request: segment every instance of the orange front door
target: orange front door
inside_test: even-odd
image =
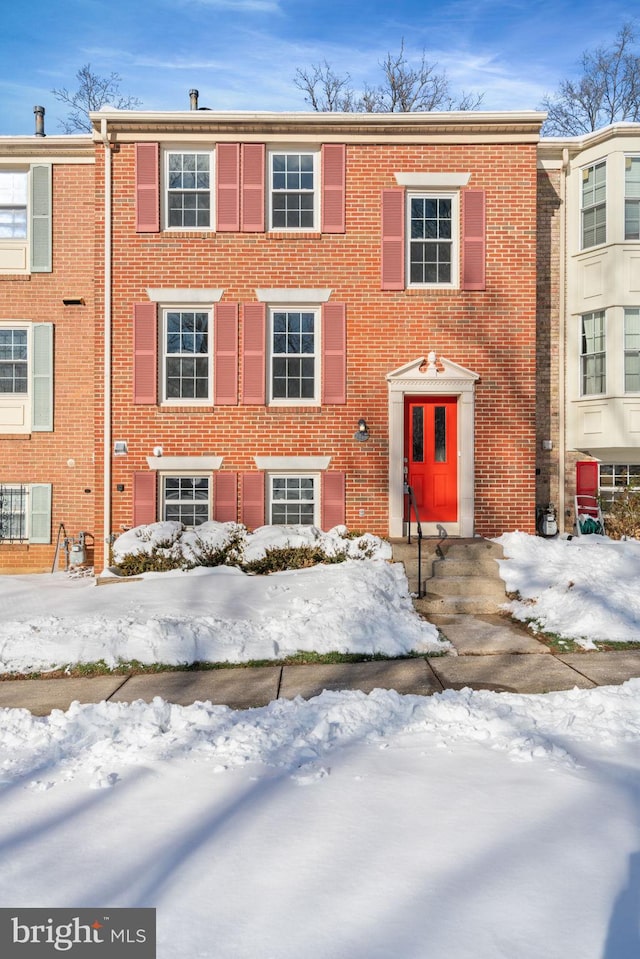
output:
[[[407,468],[407,482],[414,489],[420,522],[454,522],[458,520],[458,464],[457,441],[457,397],[405,397],[405,464]]]

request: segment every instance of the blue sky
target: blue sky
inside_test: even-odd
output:
[[[200,90],[200,105],[223,110],[303,110],[309,108],[292,81],[297,69],[326,59],[338,74],[349,72],[355,89],[379,81],[379,63],[388,51],[397,52],[404,37],[407,58],[420,57],[422,50],[448,77],[453,90],[485,92],[482,110],[537,109],[544,94],[556,90],[559,80],[576,75],[582,52],[612,40],[635,6],[626,0],[462,0],[435,3],[430,0],[357,0],[180,0],[32,0],[27,10],[12,2],[5,7],[0,42],[0,135],[33,134],[33,105],[45,105],[47,134],[59,133],[64,110],[51,94],[52,88],[74,88],[77,68],[90,62],[93,72],[104,76],[116,71],[122,77],[121,92],[138,96],[147,110],[188,110],[191,87]]]

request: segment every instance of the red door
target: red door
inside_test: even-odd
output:
[[[458,516],[457,397],[444,396],[432,397],[405,397],[405,458],[407,469],[407,481],[414,491],[421,522],[456,522]]]

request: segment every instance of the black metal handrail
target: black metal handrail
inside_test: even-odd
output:
[[[411,514],[412,508],[415,518],[417,535],[418,537],[418,598],[422,598],[422,544],[423,534],[416,500],[413,488],[409,485],[405,483],[405,491],[408,501],[407,515],[408,521],[408,537],[407,542],[411,545]]]

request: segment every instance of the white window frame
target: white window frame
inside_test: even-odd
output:
[[[161,400],[160,406],[182,407],[205,406],[213,405],[213,371],[214,367],[213,338],[214,313],[212,307],[201,304],[194,304],[180,303],[173,305],[162,305],[160,312],[159,335],[160,339],[159,348],[159,393]],[[168,318],[171,313],[187,314],[191,313],[196,314],[203,313],[208,315],[207,383],[208,387],[206,397],[168,397],[167,392],[167,359],[169,355],[167,351],[167,330]],[[203,357],[204,354],[193,353],[193,357]],[[176,354],[187,358],[190,354]]]
[[[282,305],[269,305],[267,312],[268,345],[267,354],[267,373],[268,381],[267,386],[268,404],[276,406],[320,406],[321,380],[321,360],[322,310],[318,305],[286,303]],[[286,354],[274,354],[274,316],[279,313],[312,313],[314,317],[314,393],[312,397],[274,397],[274,375],[273,370],[275,356],[286,356]],[[305,354],[293,354],[302,358]]]
[[[213,514],[212,494],[213,490],[212,473],[208,471],[162,471],[158,473],[160,488],[159,493],[161,521],[168,521],[166,514],[167,507],[166,484],[167,480],[206,480],[208,484],[206,504],[207,504],[207,515],[202,523],[211,521]],[[193,499],[177,499],[172,502],[181,503],[190,506],[205,500],[198,500],[194,497]],[[201,524],[190,525],[181,518],[175,521],[183,522],[187,529],[197,529]]]
[[[26,368],[27,382],[27,389],[25,393],[9,392],[0,392],[0,433],[31,433],[32,404],[33,326],[32,322],[19,320],[0,322],[0,330],[18,330],[26,332],[27,344],[27,364]],[[15,412],[11,415],[10,410],[17,411],[18,409],[22,411],[21,415],[22,423],[4,423],[5,416],[15,419]],[[4,417],[2,410],[7,411]]]
[[[584,250],[605,244],[607,240],[607,160],[599,160],[586,166],[581,169],[580,190],[580,249]],[[593,201],[585,203],[585,184],[589,175],[593,174],[595,179],[596,172],[600,168],[604,168],[604,199],[598,202]],[[585,243],[585,217],[589,214],[593,214],[594,220],[593,226],[588,228],[593,231],[593,242]],[[597,239],[598,226],[604,226],[604,238],[600,240]],[[598,212],[601,212],[601,222],[598,223]],[[591,192],[595,193],[595,181]]]
[[[269,148],[267,155],[267,185],[268,227],[269,231],[297,233],[320,232],[321,213],[320,206],[320,152],[315,149],[306,149],[302,147],[284,147],[280,148]],[[274,156],[311,156],[313,163],[313,191],[279,190],[274,190],[274,173],[273,164]],[[274,226],[274,208],[273,199],[276,192],[286,193],[307,192],[313,196],[313,226]]]
[[[182,232],[213,232],[215,228],[215,151],[187,145],[167,147],[164,151],[163,197],[164,227],[165,231]],[[182,193],[193,192],[188,189],[170,191],[170,157],[174,155],[185,155],[190,154],[207,156],[209,160],[209,187],[207,191],[202,190],[197,192],[207,192],[209,196],[209,224],[205,226],[201,225],[170,225],[170,217],[169,198],[171,192]]]
[[[271,471],[266,474],[267,519],[268,525],[293,525],[320,526],[320,520],[321,473],[317,472],[301,471]],[[273,485],[273,480],[313,480],[313,520],[309,523],[278,523],[274,522],[273,510],[274,506]],[[288,501],[290,502],[305,503],[302,499]]]
[[[603,503],[612,504],[617,494],[626,489],[631,488],[640,495],[640,464],[628,463],[621,464],[615,463],[598,463],[598,493]],[[603,475],[611,476],[613,481],[607,485],[602,482]],[[625,481],[621,486],[615,483],[616,476],[623,477]],[[637,485],[631,481],[634,476],[638,481]]]
[[[4,508],[3,495],[5,490],[17,491],[21,491],[21,497],[23,508],[23,512],[18,514],[14,512],[12,515],[18,515],[24,518],[21,523],[23,536],[0,536],[0,545],[7,543],[22,543],[29,542],[30,534],[30,498],[31,492],[30,485],[12,482],[0,483],[0,532],[2,529],[2,517]]]
[[[29,231],[28,217],[29,213],[29,168],[1,168],[0,170],[0,240],[12,242],[22,242],[27,243]],[[24,230],[14,234],[2,235],[2,211],[8,211],[12,213],[24,210]],[[24,203],[3,199],[4,192],[2,182],[4,178],[16,178],[23,188],[19,192],[24,192]],[[7,193],[12,192],[10,185],[7,189]]]
[[[579,353],[580,361],[579,365],[580,385],[580,397],[602,396],[606,394],[608,374],[607,367],[607,316],[605,310],[597,310],[584,313],[579,318]],[[604,373],[604,389],[600,391],[589,392],[585,390],[586,360],[591,357],[597,356],[603,357]],[[599,350],[583,351],[583,342],[585,338],[584,327],[584,321],[588,318],[592,318],[595,320],[596,317],[602,317],[602,334],[603,349]]]
[[[627,376],[639,376],[639,372],[628,369],[628,362],[631,358],[635,359],[637,364],[640,364],[640,308],[624,308],[624,393],[635,393],[640,392],[640,377],[637,389],[630,389],[627,384]],[[628,330],[628,321],[635,318],[638,329],[632,331]],[[628,337],[637,337],[637,346],[628,347]]]
[[[405,214],[406,220],[405,239],[406,281],[407,288],[424,289],[454,289],[459,288],[460,252],[461,234],[460,223],[460,195],[458,190],[430,190],[414,189],[407,190]],[[441,242],[450,243],[451,253],[450,280],[446,282],[420,282],[411,280],[411,256],[412,244],[421,240],[411,238],[411,211],[412,201],[417,199],[422,200],[449,200],[451,204],[451,238],[440,241],[436,239],[433,243]]]
[[[634,163],[640,167],[640,156],[636,155],[627,155],[625,158],[625,193],[624,216],[624,235],[625,241],[635,241],[640,240],[640,191],[633,196],[629,194],[628,190],[629,186],[627,173],[633,169]],[[627,209],[629,205],[633,205],[636,210],[636,217],[638,224],[638,230],[636,235],[630,237],[627,233]]]

